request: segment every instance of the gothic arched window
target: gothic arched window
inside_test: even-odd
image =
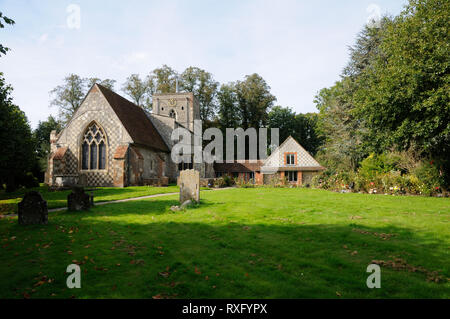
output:
[[[169,116],[172,118],[176,118],[176,114],[174,110],[173,109],[169,112]]]
[[[99,169],[101,170],[106,168],[106,137],[103,131],[97,124],[93,123],[86,129],[82,143],[81,149],[81,153],[82,170],[95,170]]]

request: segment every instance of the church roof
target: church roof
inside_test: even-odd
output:
[[[103,86],[96,84],[96,85],[104,96],[122,123],[132,139],[135,143],[150,147],[162,151],[167,152],[170,151],[157,130],[142,108],[129,101],[116,93]]]

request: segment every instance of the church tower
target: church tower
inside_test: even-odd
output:
[[[169,93],[165,94],[153,94],[153,114],[157,115],[170,117],[175,119],[175,121],[192,131],[194,128],[194,120],[200,120],[200,114],[199,103],[196,97],[191,93]]]

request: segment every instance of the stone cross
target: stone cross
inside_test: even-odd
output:
[[[182,204],[188,200],[190,200],[198,202],[200,199],[200,175],[198,171],[193,169],[189,170],[184,170],[180,172],[180,179],[179,183],[180,187],[180,204]]]
[[[40,193],[36,191],[30,191],[24,195],[24,197],[21,202],[18,203],[18,218],[19,224],[23,225],[40,224],[48,224],[48,214],[47,203],[42,197]]]

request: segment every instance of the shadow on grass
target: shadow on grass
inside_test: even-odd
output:
[[[173,205],[178,205],[178,200],[160,199],[133,202],[133,205],[117,204],[95,207],[91,212],[63,212],[50,215],[49,226],[24,226],[0,223],[2,234],[10,239],[0,252],[0,297],[21,297],[22,292],[34,288],[33,297],[47,298],[54,292],[57,297],[110,298],[150,298],[156,295],[178,298],[338,298],[448,298],[448,283],[427,282],[427,274],[389,267],[382,267],[382,289],[368,289],[366,267],[374,260],[394,261],[398,257],[411,265],[448,276],[448,261],[447,243],[427,234],[417,233],[410,229],[395,226],[371,227],[348,221],[335,224],[307,225],[289,218],[274,220],[273,216],[255,218],[252,222],[234,222],[219,214],[201,209],[218,204],[204,199],[199,207],[175,213],[168,209]],[[70,291],[65,288],[65,267],[75,261],[80,262],[83,272],[83,289]],[[39,274],[54,278],[53,283],[32,288]]]

